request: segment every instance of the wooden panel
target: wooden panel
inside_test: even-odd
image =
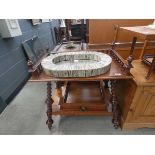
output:
[[[136,92],[134,96],[133,101],[130,107],[130,110],[128,114],[128,119],[127,117],[126,123],[143,123],[144,127],[147,125],[144,125],[150,123],[154,124],[155,122],[155,107],[154,102],[155,104],[155,88],[153,87],[139,87]]]
[[[102,115],[106,116],[110,116],[113,114],[111,112],[103,111],[87,111],[83,112],[79,111],[69,111],[62,110],[54,112],[51,114],[56,115],[64,115],[68,116],[66,115],[71,116],[90,116],[88,115],[93,116],[104,116]]]
[[[103,102],[103,99],[100,93],[100,92],[99,82],[91,82],[85,81],[87,82],[73,82],[70,84],[68,97],[67,102],[70,103],[80,103],[81,101],[86,104],[87,103],[92,104],[96,103],[95,104],[102,102]]]
[[[151,96],[149,103],[146,108],[145,113],[144,111],[144,115],[154,115],[155,117],[155,94]]]
[[[96,44],[108,43],[113,41],[114,33],[114,25],[124,26],[142,26],[152,24],[154,20],[152,19],[90,19],[89,22],[89,43]],[[132,34],[124,35],[121,33],[119,33],[118,40],[121,41],[131,41],[132,39]]]
[[[141,95],[138,99],[137,97],[137,103],[138,101],[136,108],[135,114],[141,117],[142,116],[154,116],[155,118],[155,103],[154,105],[155,101],[155,88],[153,87],[144,87],[142,93],[141,91]]]
[[[61,109],[64,110],[76,110],[80,111],[81,106],[82,107],[85,107],[86,111],[107,111],[106,106],[103,102],[97,103],[89,102],[91,103],[84,103],[80,102],[82,103],[66,103],[62,104]]]
[[[139,123],[135,122],[137,123],[131,122],[133,123],[127,123],[125,122],[122,127],[122,130],[132,130],[130,129],[134,130],[132,129],[142,128],[146,127],[147,128],[155,128],[155,123],[146,123],[148,122],[144,123],[140,123],[139,121]]]
[[[70,85],[68,91],[69,91],[67,99],[67,103],[63,104],[62,107],[63,110],[69,110],[69,109],[81,111],[80,110],[81,107],[85,107],[86,111],[92,111],[96,110],[98,111],[103,110],[101,111],[106,111],[106,107],[104,103],[104,99],[101,93],[100,88],[100,82],[91,82],[85,81],[87,82],[74,82],[70,83]]]
[[[121,108],[122,114],[121,125],[122,123],[122,129],[133,129],[137,128],[146,127],[154,128],[155,126],[155,81],[154,74],[152,74],[152,76],[150,80],[145,80],[145,75],[147,71],[147,66],[140,61],[133,61],[133,65],[134,67],[131,71],[135,79],[131,80],[123,80],[119,82],[117,88],[119,89],[118,93],[118,97]]]
[[[144,115],[144,112],[147,105],[150,97],[151,97],[149,93],[149,89],[148,91],[143,89],[145,88],[143,86],[143,88],[139,90],[139,96],[135,96],[134,100],[135,106],[136,104],[134,111],[134,115],[133,115],[136,119],[136,117],[140,117],[140,116]]]
[[[153,72],[149,80],[148,80],[145,78],[148,72],[149,67],[145,64],[139,60],[135,60],[134,62],[133,60],[133,64],[132,62],[134,68],[131,69],[131,73],[134,77],[135,82],[136,80],[137,85],[148,86],[155,86],[155,73]]]
[[[129,111],[130,111],[130,107],[131,107],[132,100],[134,96],[136,89],[137,86],[136,85],[132,80],[120,80],[117,84],[117,95],[119,103],[121,109],[122,119],[125,120]]]
[[[126,122],[124,123],[128,123],[133,122],[133,119],[134,121],[136,117],[134,117],[135,114],[136,116],[135,111],[137,105],[140,101],[139,100],[141,97],[143,89],[143,87],[137,87],[132,99],[132,104],[131,102],[130,107],[127,112],[127,116],[126,120],[122,120]],[[123,125],[124,127],[124,124]]]
[[[155,128],[155,93],[155,88],[153,87],[140,87],[142,86],[138,87],[134,95],[134,97],[131,104],[127,114],[127,118],[126,119],[122,119],[122,129],[131,129],[140,128],[144,127]],[[124,109],[126,109],[125,107]]]

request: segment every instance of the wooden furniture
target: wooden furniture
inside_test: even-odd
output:
[[[136,26],[145,26],[153,23],[154,20],[152,19],[89,19],[89,34],[86,35],[89,35],[89,44],[96,44],[100,45],[107,44],[111,44],[113,40],[114,34],[114,25],[118,25],[119,27]],[[131,46],[131,43],[133,36],[131,33],[126,33],[126,35],[124,35],[124,33],[120,31],[119,32],[117,41],[118,45],[117,43],[116,49],[120,56],[121,55],[126,60],[129,54],[129,50]],[[142,49],[144,42],[144,40],[138,38],[136,45],[134,55],[134,59],[139,59],[141,55]],[[149,42],[147,47],[146,48],[146,53],[149,54],[153,54],[154,52],[155,47],[154,46],[153,47],[151,42]],[[128,43],[129,44],[123,45],[118,43]],[[137,44],[137,43],[142,42],[139,44]],[[141,45],[142,44],[142,47]]]
[[[118,25],[120,27],[127,27],[140,26],[144,26],[152,24],[154,21],[154,19],[89,19],[89,43],[92,44],[99,44],[108,43],[112,43],[114,34],[114,25]],[[133,37],[132,34],[124,35],[122,34],[124,33],[119,32],[118,41],[121,42],[130,42],[130,41],[132,38]]]
[[[121,125],[122,129],[132,129],[146,127],[155,128],[155,73],[152,73],[152,75],[149,80],[146,80],[145,77],[146,74],[148,69],[146,65],[139,60],[135,60],[132,64],[133,64],[133,68],[131,70],[131,74],[132,74],[134,78],[130,80],[123,80],[118,82],[116,87],[117,87],[119,91],[117,91],[118,100],[120,104],[122,116],[121,114]]]
[[[124,80],[118,81],[117,85],[115,86],[117,87],[116,92],[120,106],[121,116],[121,125],[122,129],[133,129],[143,127],[155,127],[155,110],[154,106],[155,100],[154,95],[155,97],[155,73],[152,73],[152,77],[148,80],[145,79],[148,68],[141,60],[136,60],[132,63],[133,67],[131,70],[131,74],[132,74],[134,78],[129,80]],[[148,33],[144,32],[145,28],[141,27],[125,27],[121,28],[120,29],[122,30],[126,33],[127,32],[132,33],[134,34],[132,35],[137,37],[133,37],[133,40],[132,47],[134,47],[138,36],[144,38],[142,37],[149,39],[154,39],[154,34],[151,33],[153,32]],[[116,47],[116,43],[119,29],[118,28],[119,27],[116,27],[116,31],[113,42],[112,47],[114,50]],[[151,54],[151,58],[146,62],[151,65],[154,61]],[[143,52],[146,47],[143,47]],[[146,46],[145,42],[143,46]]]
[[[126,33],[127,32],[128,32],[134,35],[135,37],[140,38],[144,40],[144,44],[143,49],[141,54],[141,58],[143,57],[144,53],[145,50],[148,42],[151,41],[155,40],[155,30],[149,28],[145,26],[135,26],[133,27],[120,27],[120,29]]]
[[[56,78],[48,76],[43,72],[41,73],[39,77],[31,77],[30,81],[35,82],[47,82],[47,101],[46,99],[47,107],[47,118],[48,116],[47,124],[49,129],[51,129],[53,122],[52,115],[112,115],[112,121],[116,129],[120,126],[120,111],[119,104],[117,99],[116,90],[116,83],[120,80],[128,79],[132,79],[132,75],[130,73],[132,58],[132,51],[129,57],[128,61],[126,61],[120,57],[116,51],[112,49],[107,50],[101,50],[110,55],[113,60],[111,65],[111,69],[106,73],[102,75],[98,76],[83,78]],[[104,80],[106,82],[107,80],[111,82],[111,92],[109,92],[109,89],[105,89],[103,84]],[[56,95],[52,97],[52,86],[53,82],[56,82]],[[59,47],[59,49],[61,48],[63,47]],[[59,52],[61,51],[56,51]],[[108,111],[109,108],[109,113]]]
[[[133,27],[122,27],[118,28],[117,26],[116,31],[115,35],[116,34],[114,38],[113,47],[114,48],[116,40],[117,40],[118,32],[119,31],[121,30],[123,32],[127,34],[129,34],[127,33],[133,34],[133,35],[135,39],[140,38],[144,40],[144,44],[141,54],[140,59],[141,57],[142,61],[147,62],[147,61],[144,54],[145,51],[148,43],[150,41],[155,40],[155,30],[153,30],[147,27],[141,26],[137,26]],[[153,54],[152,58],[152,62],[150,63],[150,67],[148,72],[146,76],[145,75],[146,79],[149,79],[151,75],[152,70],[153,71],[155,63],[155,54]]]
[[[100,76],[88,78],[55,78],[47,76],[44,72],[41,72],[38,77],[32,76],[30,80],[32,82],[47,82],[47,118],[48,116],[47,124],[50,130],[53,123],[52,115],[112,115],[114,126],[116,129],[121,125],[122,129],[132,129],[142,127],[155,127],[154,106],[155,100],[154,96],[155,88],[155,74],[153,73],[150,79],[146,81],[145,77],[147,70],[147,66],[140,61],[134,61],[132,64],[133,46],[130,52],[131,54],[128,60],[126,61],[119,56],[117,52],[113,49],[108,48],[105,50],[101,47],[98,48],[100,52],[105,52],[112,56],[113,60],[111,68],[109,72]],[[64,44],[60,44],[55,48],[54,52],[59,52],[66,51]],[[85,43],[84,46],[79,43],[76,49],[70,51],[72,52],[81,49],[81,47],[85,47],[85,51],[88,47]],[[111,81],[111,92],[107,87],[103,86],[108,82],[106,81]],[[52,86],[55,81],[56,85],[55,93],[52,93]],[[97,50],[97,45],[94,45],[92,49]],[[131,44],[134,45],[135,41]],[[135,67],[131,69],[132,66]],[[130,71],[132,74],[131,76]]]

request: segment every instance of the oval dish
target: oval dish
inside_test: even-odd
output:
[[[77,51],[75,52],[65,52],[52,55],[49,56],[43,59],[41,63],[43,69],[47,75],[55,77],[60,77],[58,78],[65,77],[87,77],[100,75],[105,73],[110,69],[112,60],[110,56],[106,54],[100,52],[90,51]]]

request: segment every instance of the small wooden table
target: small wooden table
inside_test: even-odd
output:
[[[143,62],[144,62],[148,61],[144,58],[146,57],[143,57],[144,53],[145,50],[149,41],[154,41],[155,39],[155,30],[153,29],[148,28],[150,27],[144,26],[136,26],[134,27],[120,27],[121,31],[126,33],[127,32],[132,33],[134,36],[134,38],[138,38],[137,37],[142,39],[144,40],[144,44],[140,58],[141,58]],[[148,72],[146,76],[146,79],[149,79],[152,71],[154,67],[155,63],[155,53],[152,57],[152,63],[150,63],[150,67]]]
[[[146,26],[136,26],[134,27],[120,27],[121,31],[126,33],[127,32],[131,33],[135,36],[134,37],[140,38],[144,40],[144,44],[143,49],[141,54],[141,58],[142,58],[148,42],[151,41],[155,40],[155,30],[151,29]]]
[[[113,61],[112,60],[111,68],[108,72],[102,75],[93,77],[77,78],[59,78],[51,77],[47,75],[43,72],[37,77],[31,77],[30,81],[33,82],[47,82],[47,101],[46,99],[47,107],[47,124],[50,131],[53,123],[52,116],[53,115],[109,115],[113,114],[112,121],[116,129],[120,126],[120,111],[119,104],[117,99],[116,90],[116,84],[118,80],[131,79],[133,78],[131,74],[130,73],[132,59],[131,58],[126,61],[120,57],[116,51],[112,49],[107,49],[109,50],[103,50],[101,51],[111,56]],[[107,80],[111,82],[111,92],[109,92],[109,89],[105,89],[103,85],[103,81],[107,81]],[[90,95],[88,96],[83,96],[83,93],[79,96],[78,100],[75,100],[75,97],[71,97],[74,95],[78,95],[81,91],[82,92],[84,91],[86,92]],[[107,110],[105,101],[111,102],[112,104],[112,113]],[[52,83],[56,81],[56,96],[52,96]],[[70,93],[70,101],[75,101],[74,103],[66,103],[68,97],[69,91]],[[80,99],[85,98],[84,103],[77,103],[80,102],[79,98],[81,98]],[[96,103],[92,97],[93,95],[97,100],[101,103]],[[100,96],[97,95],[96,92],[100,92]],[[83,89],[82,86],[89,88],[87,89]],[[80,92],[75,92],[77,88]],[[108,95],[112,96],[108,99],[107,97]],[[89,83],[86,85],[84,84]]]

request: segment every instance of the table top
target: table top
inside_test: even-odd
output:
[[[143,39],[150,40],[155,40],[155,29],[152,29],[146,26],[136,26],[132,27],[120,27],[121,30],[125,32],[129,32],[134,34],[132,35],[136,35],[134,36],[139,37]]]
[[[29,81],[34,82],[40,82],[57,81],[97,81],[109,79],[131,79],[134,77],[130,74],[131,75],[126,75],[126,74],[122,69],[118,62],[117,62],[114,60],[112,60],[111,67],[109,71],[108,72],[98,76],[88,77],[80,77],[74,78],[76,77],[70,78],[58,78],[46,75],[45,72],[43,72],[37,77],[32,76]],[[77,42],[76,47],[75,49],[71,49],[69,50],[65,48],[64,48],[66,44],[67,43],[63,43],[55,47],[54,51],[52,51],[57,53],[62,52],[66,52],[64,51],[70,52],[68,51],[72,52],[81,50],[81,46],[83,46],[84,51],[85,50],[89,49],[88,48],[86,43],[82,43],[82,44]]]

